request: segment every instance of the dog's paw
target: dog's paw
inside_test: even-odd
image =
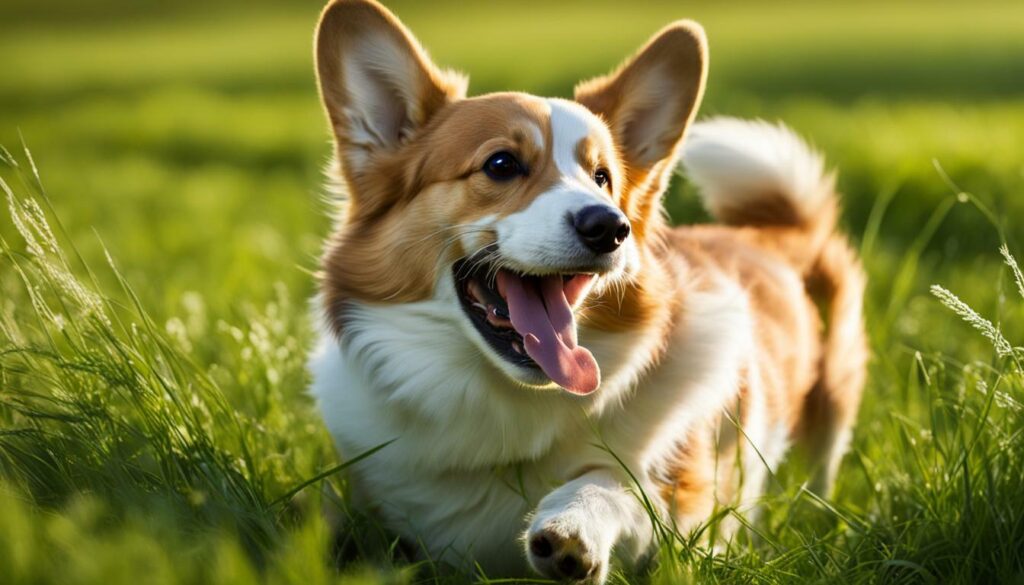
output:
[[[526,553],[532,567],[543,576],[556,580],[597,585],[604,583],[608,570],[610,546],[603,542],[599,531],[588,530],[583,518],[577,515],[553,516],[545,520],[535,522],[525,536]]]

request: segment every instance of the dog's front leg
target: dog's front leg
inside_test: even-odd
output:
[[[650,516],[635,492],[627,486],[618,473],[608,469],[597,469],[588,472],[548,494],[539,504],[524,539],[526,554],[532,567],[541,574],[553,579],[600,584],[606,580],[613,547],[617,558],[628,565],[632,565],[647,553],[653,538],[653,528]]]

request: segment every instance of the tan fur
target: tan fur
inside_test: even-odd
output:
[[[813,461],[826,462],[818,470],[813,482],[817,487],[830,485],[837,471],[838,461],[835,451],[845,449],[845,437],[855,422],[866,377],[866,364],[869,356],[866,336],[863,329],[862,311],[865,277],[856,255],[844,237],[834,234],[825,244],[812,268],[808,282],[810,293],[825,304],[829,320],[816,382],[804,403],[795,434]]]
[[[675,464],[669,471],[668,477],[662,479],[660,496],[665,500],[683,531],[697,527],[708,518],[713,510],[716,499],[729,499],[728,495],[721,492],[715,478],[716,462],[720,456],[715,452],[717,447],[714,440],[714,428],[710,426],[701,426],[690,433],[681,443]]]
[[[757,215],[746,215],[746,227],[702,226],[676,228],[666,235],[673,249],[695,273],[722,274],[742,284],[750,298],[757,325],[757,373],[746,372],[736,410],[745,424],[743,404],[752,388],[758,388],[768,409],[770,424],[782,424],[818,468],[811,487],[827,491],[839,463],[834,450],[846,448],[839,444],[854,422],[864,381],[867,349],[861,314],[864,278],[855,254],[841,234],[834,234],[835,198],[831,194],[824,212],[812,221],[794,221],[798,214],[780,199],[777,205],[767,207],[777,213],[769,216],[763,208]],[[713,497],[726,502],[734,500],[738,471],[733,464],[737,441],[720,441],[724,428],[735,423],[720,418],[718,424],[703,429],[704,436],[691,437],[694,446],[683,452],[670,485],[676,502],[692,500],[688,505],[699,510],[710,505]],[[703,450],[716,442],[718,447],[718,492],[712,493],[704,482],[693,479],[716,473]],[[792,269],[804,278],[796,289],[779,268]],[[819,315],[818,302],[825,307],[826,327]],[[704,466],[702,471],[693,470],[694,465]],[[761,221],[765,227],[756,227],[755,221]]]

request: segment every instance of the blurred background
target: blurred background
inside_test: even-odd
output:
[[[10,213],[0,217],[0,344],[0,484],[19,488],[14,500],[0,488],[0,571],[19,566],[25,582],[166,582],[253,581],[254,570],[278,583],[328,583],[336,576],[319,559],[330,537],[314,511],[300,524],[296,510],[316,508],[280,495],[338,461],[305,392],[304,353],[312,338],[307,314],[317,254],[330,225],[322,184],[330,143],[313,76],[311,40],[322,2],[318,0],[0,0],[0,143],[28,168],[22,145],[29,147],[62,228],[60,240],[75,245],[104,291],[120,290],[118,278],[106,265],[105,246],[160,333],[139,334],[134,312],[122,331],[100,321],[74,342],[59,307],[51,314],[30,303],[29,291],[52,285],[52,297],[67,298],[64,274],[22,259],[23,242]],[[701,116],[730,115],[785,121],[815,144],[838,171],[846,226],[861,251],[870,280],[866,311],[874,358],[860,424],[834,502],[805,518],[795,505],[800,478],[782,480],[758,543],[733,549],[722,559],[678,556],[707,579],[748,583],[755,570],[780,582],[915,582],[993,582],[1012,576],[1024,583],[1024,515],[1023,356],[1014,370],[994,356],[990,343],[929,295],[929,284],[942,283],[997,325],[1017,344],[1024,343],[1024,305],[997,250],[1001,241],[1024,259],[1024,1],[878,1],[468,2],[386,1],[441,64],[469,73],[471,95],[508,89],[569,98],[576,82],[609,71],[671,19],[692,18],[704,24],[710,43],[710,78]],[[678,224],[705,220],[690,186],[679,176],[666,196],[666,207]],[[212,419],[174,414],[163,398],[175,391]],[[0,174],[19,194],[33,191],[24,173],[0,164]],[[124,386],[142,393],[138,403],[110,394]],[[163,367],[172,372],[173,392],[153,380]],[[8,267],[31,265],[28,277]]]
[[[22,138],[34,154],[57,209],[88,256],[96,250],[95,228],[147,299],[171,309],[184,291],[215,288],[222,300],[270,294],[267,278],[280,279],[295,293],[311,291],[307,274],[326,229],[320,187],[329,138],[316,95],[311,57],[311,35],[322,3],[317,0],[286,1],[5,0],[0,8],[0,143],[14,151]],[[568,98],[576,81],[608,71],[672,18],[694,18],[706,27],[711,49],[710,81],[701,115],[726,114],[787,121],[824,151],[839,173],[850,227],[862,235],[874,208],[881,212],[870,236],[881,244],[910,245],[934,208],[952,193],[933,166],[936,160],[960,188],[981,198],[999,218],[1020,217],[1024,210],[1024,3],[1011,0],[996,2],[531,2],[389,2],[440,64],[469,73],[471,94],[510,89]],[[973,209],[950,212],[927,248],[948,258],[993,252],[998,241],[986,219]],[[666,202],[679,223],[703,218],[679,180]]]

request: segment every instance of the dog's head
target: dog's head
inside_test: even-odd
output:
[[[704,33],[694,22],[677,22],[663,29],[613,74],[578,85],[574,101],[505,93],[466,98],[466,78],[435,66],[408,30],[388,10],[369,0],[336,0],[325,9],[317,32],[315,54],[321,94],[335,138],[338,186],[347,196],[347,206],[325,254],[322,287],[328,313],[339,333],[344,330],[345,303],[405,304],[446,297],[464,332],[498,368],[520,383],[538,386],[554,384],[581,395],[595,390],[601,381],[598,366],[590,352],[577,344],[576,316],[582,310],[614,312],[620,296],[639,286],[638,273],[662,219],[659,198],[672,171],[684,132],[694,114],[704,86],[706,57]],[[590,317],[596,326],[615,322],[615,314]]]

